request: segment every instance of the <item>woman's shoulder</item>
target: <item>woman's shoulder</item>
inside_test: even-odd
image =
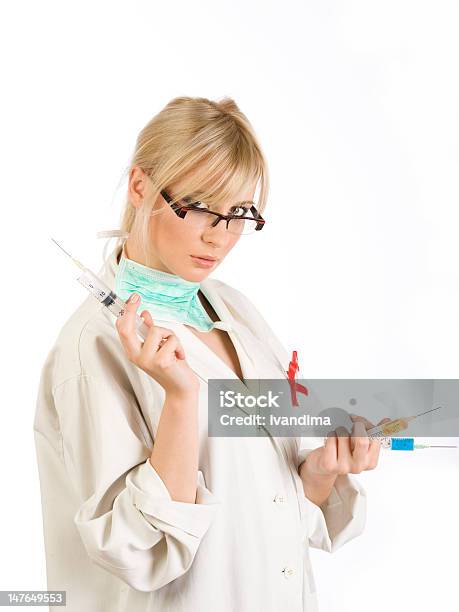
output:
[[[52,386],[56,387],[62,382],[74,377],[82,376],[105,377],[117,365],[123,364],[123,370],[127,363],[113,320],[113,315],[90,294],[70,315],[61,328],[48,354],[44,367],[52,376]]]

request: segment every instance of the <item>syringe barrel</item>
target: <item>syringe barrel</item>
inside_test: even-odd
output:
[[[413,451],[415,449],[414,442],[414,438],[391,438],[391,450],[409,451]]]
[[[369,437],[391,436],[396,433],[403,430],[408,428],[408,423],[406,419],[401,418],[390,422],[379,425],[367,430]]]
[[[85,268],[82,273],[78,280],[96,299],[103,303],[112,292],[110,288],[106,284],[87,268]]]
[[[87,268],[85,268],[82,275],[77,279],[94,297],[111,311],[117,318],[124,313],[126,306],[125,302],[114,293],[103,281]],[[136,320],[137,332],[143,340],[145,340],[149,329],[142,318],[136,313]]]

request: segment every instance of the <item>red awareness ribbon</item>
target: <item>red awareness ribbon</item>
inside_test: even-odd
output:
[[[292,358],[289,364],[289,368],[287,372],[289,382],[291,391],[291,397],[293,406],[297,406],[299,405],[297,396],[297,392],[303,393],[308,396],[308,389],[303,385],[295,381],[296,374],[299,368],[298,361],[297,351],[294,350],[292,353]]]

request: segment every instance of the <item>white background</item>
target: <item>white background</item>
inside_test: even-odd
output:
[[[96,231],[116,228],[126,185],[121,182],[139,131],[173,96],[233,97],[255,128],[271,169],[271,190],[264,232],[243,239],[214,274],[249,295],[287,347],[299,351],[300,366],[307,377],[457,378],[459,373],[458,170],[458,2],[409,0],[314,1],[86,2],[42,2],[3,3],[0,18],[0,47],[2,62],[1,161],[2,165],[2,278],[3,426],[1,430],[2,499],[0,521],[2,589],[46,589],[39,488],[32,429],[40,368],[62,324],[87,295],[75,279],[78,272],[50,240],[52,236],[94,271],[100,268],[104,240],[96,240]],[[368,493],[368,520],[366,533],[332,555],[313,550],[313,561],[322,612],[364,611],[453,609],[457,607],[458,494],[459,451],[435,449],[383,455],[377,470],[359,475]]]

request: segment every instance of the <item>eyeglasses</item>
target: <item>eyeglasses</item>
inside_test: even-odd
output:
[[[172,209],[178,216],[186,221],[189,226],[199,229],[203,229],[207,227],[214,227],[222,220],[226,221],[226,229],[229,233],[237,235],[246,235],[262,229],[265,223],[265,221],[257,210],[253,205],[249,208],[245,206],[236,206],[232,208],[239,208],[244,212],[240,215],[223,215],[219,213],[211,211],[204,207],[199,207],[203,202],[198,202],[186,201],[190,198],[185,198],[179,202],[173,203],[173,199],[165,190],[161,190],[161,195],[170,205]]]

